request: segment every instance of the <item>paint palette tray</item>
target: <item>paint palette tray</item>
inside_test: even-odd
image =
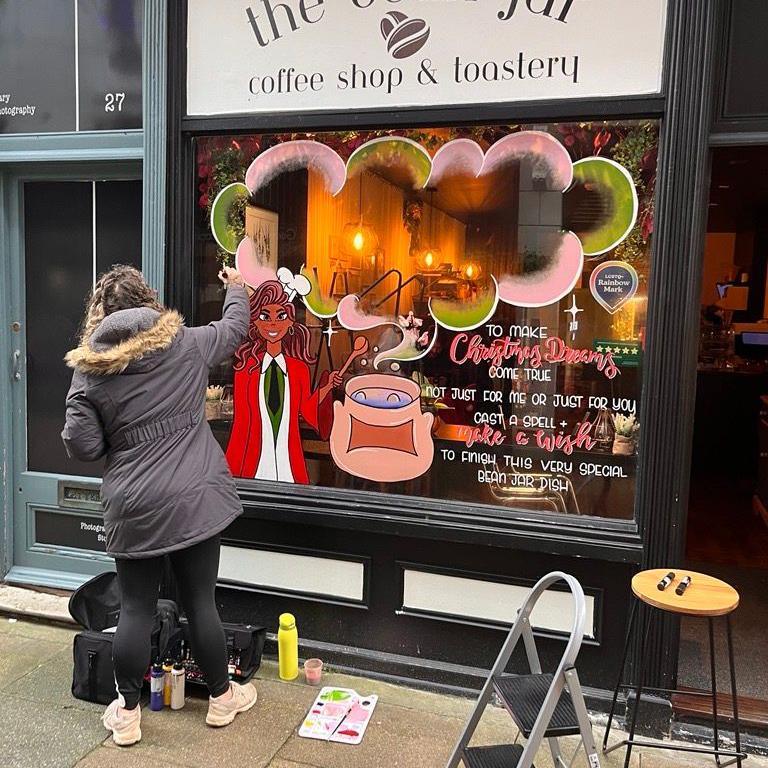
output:
[[[301,737],[354,745],[360,744],[369,723],[378,700],[378,695],[361,696],[355,690],[332,687],[323,687],[316,698],[299,731]]]

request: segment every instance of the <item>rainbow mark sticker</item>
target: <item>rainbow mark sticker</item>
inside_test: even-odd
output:
[[[593,270],[590,279],[590,290],[596,301],[610,314],[614,314],[630,300],[637,292],[639,281],[636,270],[628,263],[620,261],[608,261],[601,264]]]

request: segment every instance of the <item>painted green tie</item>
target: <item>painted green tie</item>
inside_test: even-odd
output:
[[[276,445],[282,416],[284,397],[284,374],[274,359],[267,369],[265,385],[268,414],[272,425],[274,441]]]

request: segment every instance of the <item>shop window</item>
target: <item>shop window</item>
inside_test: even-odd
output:
[[[647,121],[204,137],[196,141],[196,322],[209,322],[221,313],[222,291],[216,277],[222,263],[237,264],[251,288],[251,333],[233,362],[213,372],[205,409],[236,476],[399,495],[419,499],[459,501],[493,514],[554,513],[630,519],[634,509],[648,279],[659,124]]]

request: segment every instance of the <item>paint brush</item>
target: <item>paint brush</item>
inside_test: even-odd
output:
[[[326,737],[329,742],[341,727],[346,720],[350,712],[357,702],[358,701],[355,697],[351,697],[350,701],[345,703],[346,710],[339,720],[336,724],[332,732]]]

